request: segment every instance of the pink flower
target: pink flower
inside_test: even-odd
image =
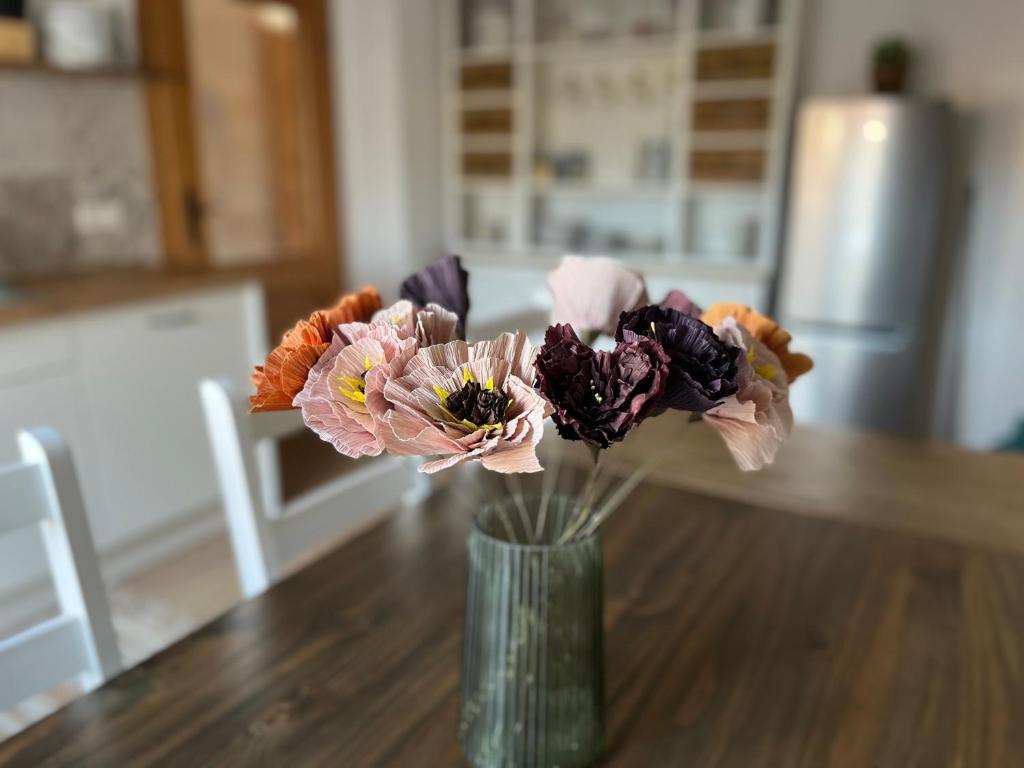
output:
[[[457,338],[458,316],[454,313],[437,304],[428,304],[424,309],[407,300],[402,300],[377,312],[372,316],[371,325],[390,325],[396,327],[401,338],[415,338],[420,346],[429,346],[446,343]],[[340,327],[341,332],[345,335],[346,329],[358,324]]]
[[[415,338],[402,338],[397,328],[384,324],[372,325],[357,323],[340,326],[356,335],[349,344],[344,338],[335,337],[330,347],[311,370],[303,389],[294,399],[294,405],[301,408],[304,422],[325,441],[329,442],[341,453],[352,458],[380,455],[384,447],[377,437],[375,424],[366,405],[366,381],[368,373],[378,366],[390,369],[391,364],[402,366],[415,354],[417,347]]]
[[[744,349],[744,353],[739,359],[737,378],[739,388],[736,394],[729,397],[721,404],[705,412],[704,420],[721,435],[739,468],[745,471],[758,470],[771,463],[782,444],[791,432],[793,419],[788,399],[788,382],[780,360],[766,345],[755,339],[731,317],[725,317],[714,330],[722,341]]]
[[[595,333],[614,334],[621,312],[632,310],[647,303],[646,287],[642,277],[625,269],[613,259],[601,257],[564,256],[558,267],[549,274],[548,281],[553,297],[552,324],[569,324],[580,334]]]
[[[420,471],[432,473],[465,461],[479,459],[485,468],[502,473],[534,472],[542,470],[535,452],[543,431],[543,421],[551,412],[551,406],[533,389],[533,364],[536,352],[522,332],[501,334],[496,340],[473,344],[457,341],[420,349],[408,363],[377,367],[367,376],[367,405],[378,426],[378,437],[389,454],[440,457],[421,466]]]

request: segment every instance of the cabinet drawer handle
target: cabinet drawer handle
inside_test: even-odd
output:
[[[198,324],[200,320],[200,315],[195,309],[186,307],[147,315],[147,325],[150,330],[159,331],[164,331],[180,329]]]

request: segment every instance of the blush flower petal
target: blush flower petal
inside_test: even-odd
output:
[[[532,364],[536,353],[523,333],[519,332],[471,345],[459,340],[420,349],[407,363],[373,371],[367,378],[367,408],[379,426],[378,434],[387,453],[437,457],[421,466],[421,471],[432,473],[465,461],[480,460],[485,468],[499,472],[533,472],[542,469],[534,452],[543,432],[543,421],[551,411],[549,404],[532,389]]]
[[[700,307],[695,303],[683,292],[676,289],[669,291],[659,304],[660,308],[673,309],[691,317],[700,318],[702,311]]]
[[[740,469],[746,471],[759,470],[773,461],[777,452],[791,432],[793,420],[788,398],[788,383],[779,358],[765,345],[736,323],[735,317],[726,316],[714,331],[725,341],[744,350],[738,365],[738,392],[704,414],[704,421],[721,436]]]
[[[613,334],[620,314],[647,303],[646,287],[642,277],[624,268],[616,260],[600,257],[564,256],[557,268],[549,274],[548,281],[553,296],[552,324],[570,324],[577,332]]]
[[[310,371],[305,387],[295,398],[294,405],[301,408],[304,422],[325,441],[330,443],[341,453],[352,458],[380,455],[384,448],[377,436],[377,426],[367,404],[369,375],[377,367],[389,369],[392,364],[401,365],[416,352],[415,339],[402,339],[393,326],[368,326],[368,333],[349,345],[340,335],[333,341],[330,348]]]
[[[455,313],[437,304],[429,304],[422,308],[407,300],[401,300],[388,307],[378,311],[372,316],[371,324],[379,324],[395,326],[403,338],[415,338],[420,345],[425,347],[445,343],[458,338],[458,318]],[[361,329],[355,329],[342,325],[341,332],[348,337],[362,333]]]

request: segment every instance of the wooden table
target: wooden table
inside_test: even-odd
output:
[[[747,500],[725,500],[648,481],[609,524],[605,537],[609,766],[1024,766],[1024,560],[1012,535],[1021,522],[1008,520],[1020,498],[999,496],[994,507],[985,488],[975,487],[979,524],[1002,518],[1004,546],[980,545],[993,531],[960,540],[945,522],[930,536],[910,503],[912,525],[877,527],[832,512],[816,517],[785,512],[777,496],[768,508],[750,502],[761,497],[755,486]],[[338,765],[449,766],[463,764],[455,739],[464,575],[464,542],[470,510],[485,490],[464,477],[416,510],[404,510],[278,585],[0,746],[0,765]],[[964,476],[965,453],[932,461],[930,493],[939,485],[954,489]],[[1022,480],[997,471],[1001,489]],[[890,498],[886,509],[897,518],[901,507]]]

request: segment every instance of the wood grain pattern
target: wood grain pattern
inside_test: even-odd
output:
[[[773,77],[775,58],[775,47],[772,43],[708,48],[699,50],[696,55],[696,79],[700,81],[725,80],[765,79]]]
[[[751,99],[724,99],[695,101],[692,106],[691,119],[691,128],[696,131],[762,131],[768,129],[770,116],[770,100],[762,98]]]
[[[720,181],[757,181],[763,178],[765,165],[765,153],[760,150],[700,150],[691,152],[689,174],[694,180]]]
[[[814,519],[644,483],[610,524],[605,537],[609,766],[1018,766],[1024,760],[1024,559],[1015,555],[832,520]],[[344,765],[443,766],[462,764],[455,738],[465,541],[470,509],[490,491],[466,474],[418,510],[405,510],[275,587],[0,747],[3,765]]]

